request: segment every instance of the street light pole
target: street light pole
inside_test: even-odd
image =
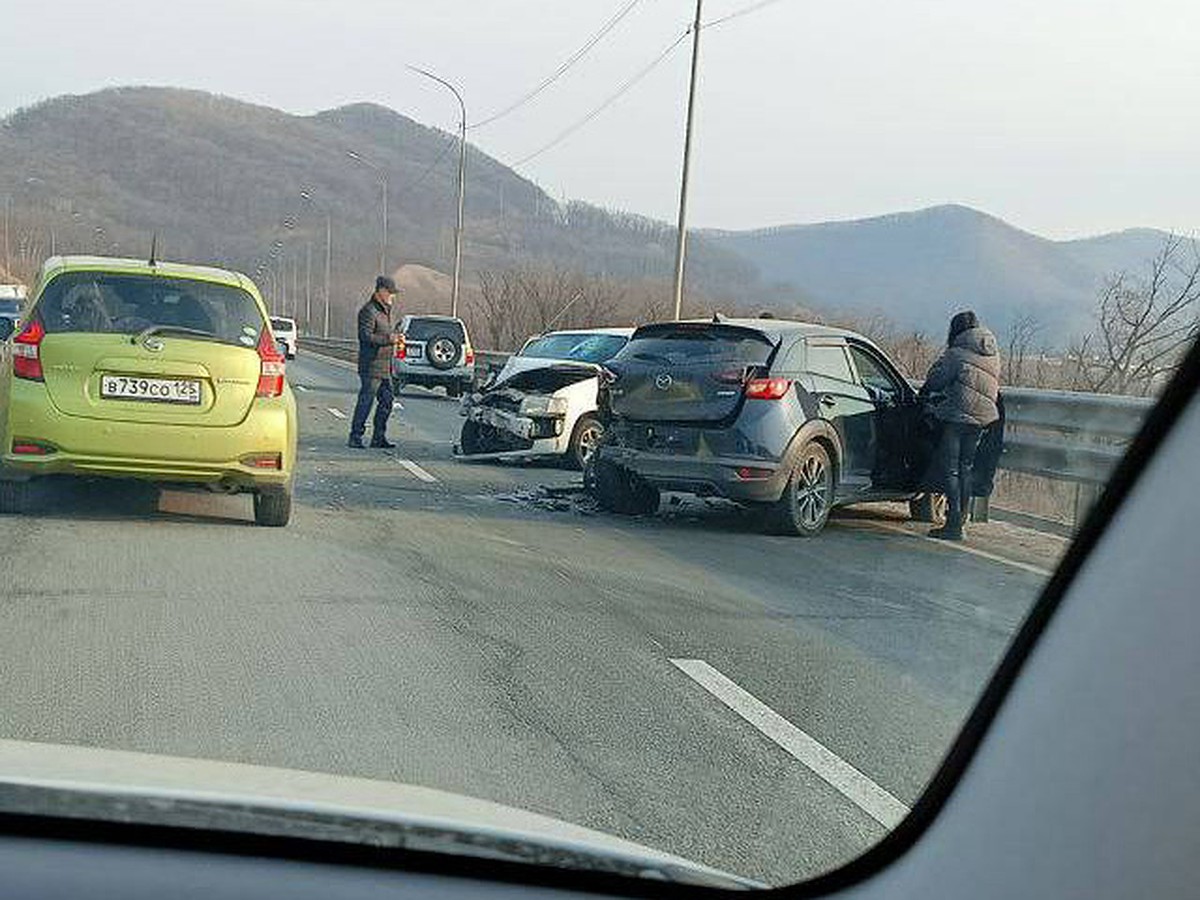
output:
[[[453,93],[460,106],[459,139],[459,157],[457,187],[457,211],[456,216],[451,315],[457,317],[460,291],[460,287],[465,191],[466,134],[467,113],[464,100],[460,92],[453,84],[430,72],[413,66],[408,66],[409,69],[446,87]]]
[[[382,227],[379,274],[387,274],[386,261],[386,254],[388,242],[388,180],[386,171],[381,167],[370,161],[355,151],[346,150],[347,156],[374,171],[380,179],[381,189]]]
[[[700,41],[702,0],[696,0],[695,16],[692,28],[693,42],[685,132],[685,139],[679,201],[673,294],[674,304],[674,318],[677,322],[681,317],[686,248],[686,217],[689,176]]]
[[[311,241],[306,241],[306,277],[305,300],[305,327],[306,331],[311,330],[312,300],[311,259],[312,255],[311,250],[312,250]]]
[[[324,293],[324,304],[323,337],[329,338],[330,301],[330,284],[331,262],[332,243],[331,214],[327,213],[325,268]]]

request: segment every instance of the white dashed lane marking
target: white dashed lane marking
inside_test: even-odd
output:
[[[347,415],[339,409],[330,407],[332,408],[327,408],[327,411],[337,419],[345,419]]]
[[[887,829],[891,830],[909,813],[909,807],[866,775],[780,715],[703,660],[695,659],[670,659],[674,665],[729,708]]]
[[[414,461],[402,458],[398,459],[399,464],[415,477],[425,483],[438,483],[439,479],[426,470]]]

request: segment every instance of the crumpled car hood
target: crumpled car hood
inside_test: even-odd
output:
[[[758,888],[763,885],[638,844],[536,813],[426,787],[304,771],[66,745],[0,740],[0,811],[297,837],[587,869],[730,889]]]

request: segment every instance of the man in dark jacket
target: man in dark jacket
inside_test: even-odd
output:
[[[941,425],[941,433],[933,462],[938,484],[947,497],[946,524],[929,532],[931,537],[949,540],[963,540],[963,522],[971,494],[973,466],[984,430],[999,419],[998,403],[1001,366],[995,335],[980,325],[974,311],[957,313],[951,320],[946,350],[932,366],[921,389],[921,397]]]
[[[397,289],[392,278],[385,276],[378,276],[373,294],[359,310],[357,318],[359,392],[352,420],[348,446],[358,449],[364,449],[363,438],[367,418],[374,402],[375,408],[371,448],[392,448],[396,446],[386,439],[387,423],[393,407],[394,397],[391,376],[391,369],[396,339],[393,304]]]

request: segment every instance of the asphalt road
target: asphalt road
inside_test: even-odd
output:
[[[395,451],[351,451],[344,444],[356,379],[346,368],[304,355],[288,366],[301,414],[301,466],[293,524],[285,530],[255,528],[247,498],[154,494],[117,483],[86,493],[68,484],[45,487],[40,514],[6,520],[0,556],[7,588],[0,606],[0,738],[79,744],[333,772],[429,785],[557,816],[748,876],[779,882],[808,876],[848,860],[885,833],[880,821],[790,752],[712,693],[671,660],[702,660],[760,702],[905,805],[917,797],[1045,577],[1036,569],[898,534],[873,518],[841,517],[814,541],[764,536],[742,517],[706,513],[628,520],[530,501],[536,487],[577,482],[578,474],[547,466],[464,463],[451,457],[459,421],[456,402],[414,388],[405,394],[391,436],[402,445]]]

